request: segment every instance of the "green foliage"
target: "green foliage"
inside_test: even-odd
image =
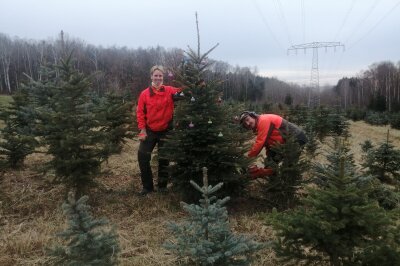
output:
[[[388,118],[386,114],[387,113],[373,112],[368,112],[365,118],[365,122],[366,122],[372,125],[387,125],[388,123]]]
[[[279,209],[286,209],[295,206],[298,200],[297,191],[303,186],[304,182],[302,175],[308,168],[308,162],[300,156],[302,151],[294,136],[283,134],[286,143],[282,144],[278,143],[271,147],[271,151],[265,161],[265,166],[273,168],[273,175],[270,176],[268,182],[262,185],[265,197],[272,207],[275,207]]]
[[[5,155],[8,167],[14,167],[21,166],[26,156],[32,153],[37,145],[37,142],[34,137],[32,130],[32,123],[34,119],[32,106],[30,105],[28,92],[29,88],[26,86],[22,85],[20,90],[15,93],[12,97],[12,99],[0,113],[0,119],[4,121],[5,126],[0,131],[0,155]]]
[[[317,108],[308,108],[304,106],[297,106],[289,110],[288,120],[293,123],[300,125],[306,128],[306,131],[309,135],[311,131],[314,136],[316,136],[321,142],[326,137],[330,135],[339,136],[346,136],[349,134],[348,130],[349,124],[346,120],[342,112],[337,108],[334,109],[321,106]]]
[[[364,120],[366,115],[366,111],[364,109],[356,108],[353,107],[353,108],[346,109],[346,117],[354,121]]]
[[[388,239],[385,239],[385,241],[379,240],[373,245],[366,248],[362,254],[360,254],[360,264],[366,266],[387,266],[400,265],[400,238],[399,234],[400,228],[396,228],[394,231],[392,228],[393,238],[389,241],[392,241],[388,243]]]
[[[392,183],[395,181],[393,179],[400,181],[400,150],[394,147],[389,140],[389,132],[388,130],[386,142],[382,143],[379,147],[375,148],[372,147],[366,151],[363,157],[364,161],[363,160],[362,166],[366,169],[366,173],[374,176],[380,180],[385,183]]]
[[[371,96],[370,101],[368,107],[368,109],[370,109],[374,111],[381,112],[387,111],[386,110],[386,100],[385,96],[379,94],[375,94]]]
[[[295,107],[291,107],[288,112],[287,119],[289,121],[292,123],[297,124],[295,125],[306,127],[306,125],[310,123],[312,117],[310,114],[310,109],[306,106],[296,105]],[[312,125],[309,125],[313,127],[314,123],[316,123],[316,121],[314,121]],[[303,119],[306,118],[308,119]]]
[[[40,145],[47,147],[47,153],[53,157],[46,166],[55,170],[56,179],[76,189],[78,195],[85,194],[88,187],[93,181],[93,177],[100,172],[100,164],[112,154],[120,151],[129,124],[128,104],[123,103],[113,96],[109,96],[100,101],[91,94],[91,82],[90,78],[74,70],[71,56],[61,61],[59,65],[53,65],[43,68],[42,80],[38,81],[31,80],[32,105],[35,109],[35,135],[40,138]]]
[[[330,175],[333,174],[336,176],[340,175],[341,167],[343,167],[346,173],[351,176],[355,176],[357,172],[353,155],[349,148],[349,143],[341,138],[337,137],[333,140],[333,145],[330,147],[332,151],[326,155],[326,159],[328,162],[328,164],[323,164],[316,162],[313,168],[315,175],[313,182],[322,188],[328,186],[329,182]],[[339,163],[343,159],[343,164]]]
[[[175,127],[172,131],[159,155],[173,162],[170,169],[174,188],[183,196],[184,200],[194,202],[201,196],[197,193],[193,193],[187,176],[191,176],[195,182],[201,182],[202,177],[201,168],[206,166],[209,170],[209,178],[210,184],[224,183],[224,187],[219,192],[219,196],[225,196],[229,194],[238,195],[243,193],[245,184],[249,181],[245,178],[245,170],[251,160],[244,156],[250,147],[246,142],[250,136],[241,132],[234,118],[237,113],[232,106],[219,101],[220,91],[218,90],[220,81],[209,80],[205,86],[198,85],[203,73],[209,66],[206,56],[211,50],[204,55],[200,55],[191,50],[187,53],[188,57],[183,63],[180,70],[175,76],[179,79],[180,83],[186,86],[183,98],[178,104],[174,116]]]
[[[369,140],[365,140],[365,142],[361,144],[360,145],[363,152],[366,153],[371,149],[373,148],[372,142]]]
[[[305,131],[307,138],[307,142],[305,146],[305,149],[307,154],[309,158],[313,158],[317,155],[317,151],[319,146],[317,140],[317,134],[314,128],[316,122],[310,111],[305,110],[303,114],[303,118],[300,120],[304,121],[304,117],[306,117],[305,122],[306,120],[304,127],[305,127]]]
[[[222,182],[214,186],[208,184],[206,168],[203,168],[203,187],[201,187],[193,181],[189,182],[201,193],[203,197],[198,205],[194,204],[181,203],[184,210],[190,215],[187,220],[180,224],[170,223],[168,226],[175,236],[176,241],[169,241],[164,244],[165,248],[175,253],[181,258],[188,258],[191,265],[247,265],[251,262],[251,254],[265,246],[255,241],[250,238],[243,235],[234,235],[229,228],[228,214],[224,205],[230,198],[218,199],[212,195],[222,187]]]
[[[288,93],[285,97],[284,102],[286,105],[291,106],[293,102],[293,99],[290,93]]]
[[[104,157],[106,158],[111,154],[120,153],[123,145],[126,141],[127,138],[132,138],[133,134],[132,106],[132,102],[126,100],[121,96],[109,92],[105,97],[99,98],[94,98],[98,110],[101,128],[99,129],[107,136],[104,151]]]
[[[319,108],[315,108],[311,110],[311,115],[314,119],[313,129],[314,129],[318,138],[321,142],[327,136],[328,136],[331,131],[331,126],[330,121],[326,118],[330,116],[330,111],[327,107],[320,106]]]
[[[391,127],[395,129],[400,129],[400,112],[396,112],[398,113],[393,113],[391,114],[389,119]]]
[[[335,136],[340,136],[347,137],[350,135],[349,130],[349,124],[348,122],[342,113],[337,107],[335,110],[331,112],[327,118],[330,126],[330,133],[334,135]]]
[[[281,213],[273,212],[269,217],[268,223],[272,224],[277,233],[278,240],[274,244],[275,253],[284,260],[293,262],[320,263],[328,259],[331,265],[358,265],[361,259],[365,257],[365,251],[375,252],[373,248],[383,243],[390,245],[390,250],[395,251],[399,247],[390,244],[393,238],[392,234],[387,232],[394,232],[396,227],[396,219],[392,218],[384,209],[379,206],[375,200],[370,199],[369,194],[371,187],[366,186],[359,188],[357,184],[358,178],[352,177],[353,169],[345,165],[346,157],[342,156],[334,162],[335,166],[327,167],[325,172],[317,173],[319,179],[325,180],[325,185],[318,188],[307,188],[308,197],[302,200],[303,206],[296,209]]]
[[[387,210],[392,210],[400,207],[400,193],[396,187],[382,183],[381,181],[372,176],[364,176],[357,179],[358,186],[361,188],[367,186],[373,187],[371,188],[369,195],[370,198],[378,201],[379,205],[383,208]]]
[[[104,219],[94,219],[91,215],[87,203],[88,197],[83,195],[77,202],[74,198],[73,193],[69,193],[67,202],[62,205],[63,211],[68,220],[68,228],[57,235],[66,241],[65,246],[57,246],[50,249],[49,254],[53,257],[55,265],[68,265],[73,266],[96,265],[116,265],[118,252],[119,252],[118,237],[114,229],[107,231],[100,229],[109,223]]]
[[[70,58],[65,61],[62,60],[60,65],[54,66],[46,71],[48,79],[42,81],[34,82],[33,97],[37,106],[36,111],[36,132],[41,138],[41,144],[48,147],[47,153],[52,155],[52,159],[48,162],[48,167],[54,169],[58,179],[70,186],[74,187],[78,189],[78,195],[83,194],[94,175],[99,172],[102,152],[102,147],[98,145],[104,141],[105,136],[103,132],[99,130],[100,125],[98,115],[95,111],[94,105],[89,94],[90,82],[88,78],[74,70]]]

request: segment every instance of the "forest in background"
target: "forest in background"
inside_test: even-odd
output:
[[[12,38],[0,32],[0,94],[11,94],[16,91],[22,82],[27,81],[29,76],[35,80],[41,80],[40,66],[51,64],[57,64],[67,51],[73,53],[75,68],[83,73],[93,76],[93,88],[100,94],[111,91],[126,95],[135,100],[142,89],[148,86],[149,75],[148,71],[154,64],[162,64],[172,70],[178,68],[185,60],[185,54],[183,49],[177,48],[166,49],[160,46],[147,48],[109,47],[95,46],[61,32],[54,40],[27,40],[16,37]],[[330,105],[338,105],[344,109],[353,108],[360,108],[378,111],[398,112],[400,108],[400,62],[378,62],[369,66],[368,70],[362,71],[355,77],[343,77],[336,85],[321,91],[321,104]],[[282,103],[290,97],[292,105],[307,104],[310,88],[281,81],[273,77],[264,77],[259,75],[256,68],[233,66],[225,62],[213,60],[212,66],[206,74],[206,79],[213,80],[217,79],[221,81],[224,100],[247,101],[258,103]],[[172,72],[166,77],[166,83],[172,83],[174,79]]]

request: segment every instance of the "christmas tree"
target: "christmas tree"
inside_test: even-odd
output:
[[[203,171],[203,188],[191,180],[190,184],[203,195],[199,205],[193,204],[181,203],[182,207],[190,216],[184,223],[180,224],[170,223],[169,227],[176,237],[176,241],[170,241],[164,244],[165,248],[172,251],[181,258],[188,258],[190,262],[199,265],[245,265],[250,264],[251,254],[260,249],[263,248],[263,244],[258,243],[247,237],[242,235],[234,235],[229,228],[228,214],[224,205],[229,200],[229,196],[221,199],[211,195],[218,191],[223,186],[222,182],[214,186],[208,184],[207,170],[204,166]]]
[[[281,132],[285,140],[284,144],[277,143],[270,148],[273,153],[277,155],[273,157],[269,156],[266,158],[264,163],[266,167],[271,167],[273,170],[273,175],[269,176],[268,181],[263,188],[265,197],[269,203],[271,207],[275,207],[279,209],[286,209],[294,206],[297,204],[298,198],[297,192],[304,184],[303,174],[308,168],[308,162],[301,157],[302,150],[300,146],[293,135]]]
[[[395,148],[391,143],[389,139],[389,131],[388,129],[386,142],[382,143],[379,147],[375,148],[372,145],[364,143],[363,148],[365,152],[364,161],[362,165],[366,169],[366,173],[371,175],[377,178],[382,182],[392,184],[400,181],[400,150]]]
[[[351,176],[356,176],[356,168],[354,159],[349,147],[349,143],[343,138],[336,137],[333,141],[333,145],[329,145],[332,151],[326,155],[326,159],[329,164],[323,164],[316,162],[313,168],[315,174],[314,183],[321,187],[326,187],[328,184],[329,175],[333,173],[335,176],[339,175],[341,170],[339,162],[343,157],[343,166],[347,174]],[[366,178],[357,175],[358,180],[362,180]]]
[[[360,186],[367,182],[373,183],[375,188],[369,196],[376,199],[383,208],[390,210],[400,207],[400,197],[399,186],[395,184],[398,180],[392,178],[398,178],[400,174],[398,162],[400,159],[400,151],[396,150],[389,140],[389,136],[388,134],[386,142],[375,148],[369,139],[360,145],[364,154],[362,157],[363,161],[362,165],[368,177],[360,181]]]
[[[53,157],[47,164],[48,168],[55,169],[56,179],[75,189],[78,196],[85,194],[88,187],[93,181],[93,177],[99,172],[101,163],[115,150],[110,149],[108,144],[112,139],[106,128],[110,126],[105,122],[107,113],[96,105],[91,94],[91,79],[73,68],[72,55],[58,64],[44,68],[43,80],[31,82],[33,105],[35,109],[35,133],[40,139],[40,145],[47,147],[47,153]]]
[[[236,196],[243,192],[246,183],[245,170],[251,160],[244,156],[250,145],[244,143],[248,140],[249,135],[241,133],[237,124],[233,118],[232,108],[222,102],[219,80],[204,80],[203,76],[210,66],[207,56],[215,47],[210,49],[206,54],[200,55],[200,45],[197,52],[189,48],[180,70],[175,72],[175,77],[186,89],[180,94],[183,98],[177,106],[174,119],[175,126],[167,140],[163,155],[160,150],[160,156],[164,156],[172,162],[171,168],[171,175],[173,179],[174,188],[181,193],[185,201],[195,201],[201,196],[190,191],[191,186],[187,177],[191,176],[195,182],[200,182],[202,178],[201,168],[205,166],[209,169],[208,172],[210,184],[224,183],[224,187],[220,191],[220,196],[231,194]]]
[[[62,238],[67,242],[65,246],[58,246],[51,248],[49,254],[53,257],[55,265],[105,265],[116,265],[118,252],[119,252],[118,237],[113,229],[109,231],[105,231],[100,229],[109,223],[104,219],[94,219],[91,215],[87,203],[88,197],[84,196],[76,201],[73,193],[69,193],[67,202],[63,204],[62,208],[64,213],[67,217],[68,221],[68,228],[57,235]]]
[[[325,186],[318,188],[309,188],[307,192],[308,196],[302,200],[303,205],[297,209],[283,213],[273,212],[269,221],[277,232],[278,239],[274,247],[276,254],[284,260],[310,263],[314,262],[319,263],[327,261],[332,265],[354,265],[359,264],[361,260],[368,260],[365,253],[380,249],[383,242],[394,255],[399,247],[394,242],[393,233],[396,227],[396,221],[374,200],[369,197],[369,193],[372,188],[367,186],[359,188],[357,182],[359,178],[353,176],[352,168],[345,166],[346,156],[334,156],[340,159],[333,162],[334,166],[327,167],[325,172],[317,173],[324,177],[319,179],[325,180]]]
[[[5,155],[6,159],[6,164],[10,167],[14,167],[21,166],[26,156],[32,153],[37,145],[37,142],[34,137],[32,128],[33,114],[33,110],[30,104],[28,91],[29,89],[27,85],[22,85],[20,89],[16,93],[12,95],[12,100],[6,108],[0,112],[0,119],[4,121],[5,127],[0,130],[0,149],[0,154]]]

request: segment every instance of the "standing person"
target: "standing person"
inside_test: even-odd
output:
[[[136,112],[138,125],[140,132],[138,137],[140,141],[138,153],[138,161],[141,174],[142,190],[139,194],[143,196],[154,191],[153,177],[150,165],[151,154],[155,146],[158,145],[158,151],[162,150],[167,132],[172,128],[172,121],[174,108],[173,95],[183,89],[163,85],[164,67],[157,65],[151,68],[150,72],[151,82],[151,86],[143,90],[139,96],[137,108]],[[165,192],[167,188],[168,176],[167,168],[169,161],[158,156],[158,191]]]
[[[248,157],[256,157],[265,147],[268,158],[278,163],[281,159],[281,155],[272,150],[271,147],[276,143],[285,144],[285,134],[290,134],[294,136],[301,148],[307,143],[307,138],[303,130],[296,125],[287,121],[280,116],[273,114],[263,114],[259,115],[254,112],[248,111],[243,111],[239,118],[240,124],[245,128],[253,131],[257,136],[255,142],[248,153]],[[270,175],[272,174],[272,169],[268,168],[258,168],[254,166],[250,168],[250,174],[254,177]]]

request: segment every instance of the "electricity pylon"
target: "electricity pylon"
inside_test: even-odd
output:
[[[319,80],[318,57],[318,49],[324,47],[326,52],[328,47],[334,47],[335,52],[337,47],[342,47],[344,51],[344,45],[339,42],[313,42],[309,43],[291,46],[288,50],[288,55],[292,49],[297,55],[297,50],[303,49],[305,53],[307,49],[312,48],[313,50],[312,66],[311,73],[310,84],[310,88],[308,98],[308,107],[315,107],[320,105],[320,97]]]

